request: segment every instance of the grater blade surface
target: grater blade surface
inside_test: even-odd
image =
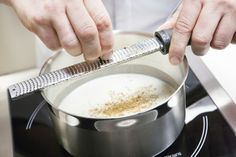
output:
[[[83,62],[61,69],[40,75],[34,78],[11,85],[8,89],[11,98],[14,99],[44,88],[60,83],[69,79],[77,77],[81,77],[89,73],[91,73],[95,71],[102,70],[106,68],[133,60],[140,57],[148,55],[161,50],[163,46],[162,45],[160,41],[156,38],[150,38],[152,39],[147,39],[143,41],[136,43],[133,45],[114,51],[110,59],[108,60],[103,60],[99,58],[99,59],[93,62]]]

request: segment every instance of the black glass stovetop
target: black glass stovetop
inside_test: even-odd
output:
[[[215,111],[207,113],[203,113],[187,124],[185,126],[179,137],[177,139],[169,148],[157,156],[164,157],[236,157],[236,137],[217,109]],[[34,94],[14,101],[10,101],[10,109],[11,113],[14,147],[14,157],[71,157],[57,142],[56,136],[52,126],[51,121],[46,106],[43,107],[38,113],[30,130],[25,129],[29,118],[31,114],[37,106],[43,99],[39,93]],[[186,92],[187,106],[206,96],[207,94],[191,70],[186,83]]]

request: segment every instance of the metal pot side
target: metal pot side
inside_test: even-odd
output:
[[[48,103],[49,110],[59,142],[65,149],[67,151],[74,156],[85,157],[89,156],[110,157],[122,156],[125,157],[146,157],[153,156],[160,153],[170,146],[176,139],[183,129],[185,116],[185,89],[184,84],[188,71],[188,66],[186,58],[182,64],[178,66],[171,66],[168,60],[168,56],[164,56],[161,54],[156,53],[152,56],[145,57],[120,66],[125,66],[132,67],[132,65],[154,67],[158,66],[159,71],[163,71],[173,78],[178,85],[175,92],[162,104],[145,112],[140,113],[130,116],[118,118],[102,119],[83,117],[72,114],[57,108],[58,102],[58,97],[62,96],[66,90],[70,89],[79,81],[73,80],[66,84],[53,87],[42,91],[42,95]],[[48,61],[44,66],[41,72],[45,72],[59,68],[60,68],[63,58],[70,58],[64,62],[66,67],[74,62],[76,63],[82,58],[71,58],[65,53],[59,53]],[[121,43],[120,45],[128,44],[142,39],[151,37],[151,35],[149,34],[133,32],[118,32],[116,35],[116,42]],[[116,73],[116,69],[111,71],[97,73],[96,77],[102,76],[107,74]],[[84,83],[88,79],[93,79],[92,76],[81,80],[79,83]],[[140,74],[143,71],[149,72],[149,70],[141,70]],[[116,67],[119,69],[126,69],[124,68]],[[52,66],[52,63],[56,63],[57,64]],[[168,83],[172,81],[167,79]],[[164,75],[162,79],[166,79]]]

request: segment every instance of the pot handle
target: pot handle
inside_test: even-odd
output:
[[[215,111],[217,108],[213,101],[212,100],[209,96],[206,96],[204,97],[191,105],[188,107],[186,109],[185,124],[187,124],[197,117],[198,116],[204,113]]]
[[[164,55],[168,54],[170,45],[171,44],[171,40],[173,32],[173,31],[172,27],[171,29],[166,29],[155,32],[154,36],[155,34],[155,36],[158,40],[159,41],[160,41],[162,45],[161,48],[161,53]],[[188,45],[191,45],[191,37],[188,43]]]

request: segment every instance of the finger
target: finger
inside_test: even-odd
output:
[[[50,26],[41,26],[36,28],[35,27],[35,32],[45,45],[50,49],[55,51],[60,49],[61,47],[58,37],[54,29]]]
[[[101,0],[97,0],[95,4],[94,1],[95,0],[84,0],[85,6],[87,9],[90,15],[94,21],[96,25],[99,35],[100,42],[102,51],[102,55],[109,55],[109,54],[112,50],[114,41],[113,37],[112,28],[112,24],[109,16]]]
[[[185,49],[187,45],[191,35],[191,33],[194,27],[198,17],[201,10],[201,5],[200,1],[195,1],[185,0],[183,3],[183,7],[181,11],[180,12],[179,16],[175,25],[172,38],[169,52],[170,62],[173,64],[179,64],[183,58],[185,51]]]
[[[62,14],[56,18],[54,18],[53,25],[58,35],[60,42],[61,46],[67,50],[71,55],[76,56],[80,55],[81,53],[81,48],[80,43],[77,37],[76,36],[74,31],[67,17],[66,18],[66,14]]]
[[[193,52],[197,55],[204,55],[208,50],[210,46],[210,43],[213,38],[213,36],[218,24],[222,17],[222,14],[216,10],[215,9],[213,6],[214,5],[209,4],[208,6],[207,2],[202,9],[197,21],[197,22],[194,28],[191,39],[191,45]]]
[[[232,41],[236,28],[236,24],[232,23],[233,20],[234,22],[234,17],[231,15],[225,15],[221,20],[214,34],[213,41],[212,39],[211,46],[214,48],[218,49],[222,49],[228,46],[228,44]]]
[[[94,22],[87,11],[84,5],[83,0],[70,0],[72,1],[67,1],[67,9],[66,9],[69,20],[81,44],[83,54],[84,53],[85,60],[93,60],[99,57],[101,53],[101,48],[98,33],[96,26]]]

